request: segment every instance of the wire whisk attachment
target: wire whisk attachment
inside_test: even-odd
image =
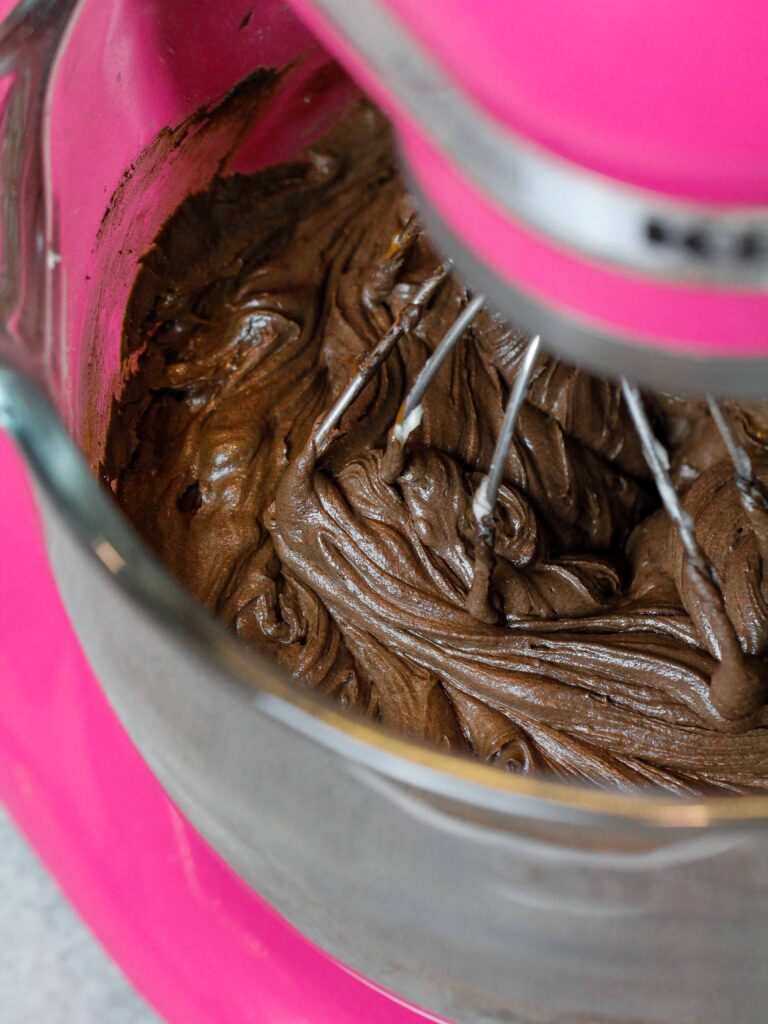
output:
[[[699,632],[712,657],[719,663],[711,675],[710,700],[724,720],[746,720],[761,708],[768,693],[768,671],[765,660],[745,653],[726,608],[718,578],[696,538],[693,521],[671,479],[668,453],[653,431],[638,386],[622,377],[621,391],[664,508],[678,535],[684,553],[686,574],[699,600],[694,615]],[[487,475],[482,478],[471,503],[474,531],[473,575],[467,595],[467,609],[476,619],[494,625],[501,618],[492,601],[497,508],[508,454],[541,347],[539,334],[527,344],[509,395]],[[388,436],[380,473],[385,482],[394,484],[405,469],[407,441],[422,424],[424,398],[441,366],[460,342],[486,303],[483,296],[478,294],[468,300],[420,370],[401,405]],[[327,450],[340,419],[380,368],[400,339],[416,328],[450,273],[451,261],[445,261],[428,276],[382,338],[368,354],[314,434],[314,446],[319,457]],[[747,451],[738,444],[725,409],[711,395],[706,400],[734,468],[734,482],[761,551],[768,559],[768,491],[757,477]],[[369,300],[389,290],[420,232],[412,217],[393,241],[369,288]]]

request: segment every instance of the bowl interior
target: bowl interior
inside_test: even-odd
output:
[[[205,187],[215,173],[246,172],[292,157],[340,115],[354,94],[353,85],[284,5],[276,0],[260,0],[249,8],[232,0],[211,5],[204,0],[125,0],[117,4],[85,0],[62,52],[52,88],[48,141],[54,248],[58,256],[55,322],[60,325],[59,344],[50,357],[56,366],[57,402],[66,424],[94,468],[101,459],[112,397],[121,384],[121,324],[139,261],[164,223],[186,196]]]

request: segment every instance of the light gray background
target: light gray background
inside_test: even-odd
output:
[[[0,1024],[160,1024],[158,1017],[150,1011],[86,930],[0,806]]]

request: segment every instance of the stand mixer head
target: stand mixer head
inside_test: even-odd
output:
[[[469,7],[458,0],[436,7],[407,0],[372,0],[349,9],[334,0],[299,0],[295,5],[313,29],[373,93],[395,122],[407,175],[430,232],[476,291],[437,347],[404,401],[389,437],[384,474],[393,483],[404,468],[406,442],[422,421],[422,398],[434,375],[486,302],[534,335],[521,362],[490,467],[474,495],[475,555],[468,610],[486,622],[498,619],[489,594],[493,563],[494,519],[504,464],[540,344],[597,373],[621,377],[622,391],[665,509],[678,531],[696,604],[697,627],[720,666],[711,683],[711,700],[724,719],[746,727],[768,692],[765,666],[743,652],[725,606],[716,573],[698,544],[691,517],[672,483],[666,451],[655,435],[635,381],[667,392],[704,393],[731,460],[740,497],[762,552],[768,531],[768,497],[716,396],[760,397],[768,393],[768,179],[754,170],[768,153],[768,135],[757,112],[760,54],[748,41],[764,37],[768,16],[758,4],[748,3],[737,19],[711,4],[690,23],[683,17],[691,3],[644,5],[644,13],[594,4],[575,9],[558,0],[528,10],[484,0]],[[449,271],[443,263],[366,360],[319,428],[315,440],[318,456],[327,448],[340,417],[365,387],[401,335],[412,329]],[[396,272],[418,232],[411,221],[391,246],[383,274]],[[654,46],[678,54],[675,69],[649,74],[640,55]],[[541,25],[560,28],[541,46]],[[643,115],[621,120],[631,110]]]
[[[533,334],[541,332],[547,348],[603,375],[630,378],[663,391],[757,398],[766,395],[768,340],[768,137],[764,125],[765,70],[760,45],[768,29],[768,12],[756,1],[739,5],[738,16],[711,2],[653,0],[640,8],[555,0],[510,6],[493,0],[423,4],[408,0],[370,0],[349,7],[335,0],[295,0],[294,7],[388,113],[395,126],[407,175],[433,239],[452,257],[464,280],[485,296],[497,311]]]

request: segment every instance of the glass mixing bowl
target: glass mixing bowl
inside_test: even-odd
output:
[[[197,0],[21,0],[0,25],[2,279],[0,283],[0,422],[16,441],[36,482],[52,567],[81,643],[119,717],[167,792],[227,862],[309,938],[344,962],[397,993],[460,1022],[633,1022],[637,1024],[763,1024],[768,991],[763,952],[768,933],[768,797],[689,799],[607,792],[510,774],[421,746],[344,714],[241,646],[173,583],[96,480],[111,398],[121,381],[120,336],[122,315],[139,260],[168,214],[216,173],[253,169],[291,156],[338,117],[356,90],[283,5],[273,0],[208,3]],[[259,65],[288,68],[277,92],[267,104],[253,104],[234,86]]]

